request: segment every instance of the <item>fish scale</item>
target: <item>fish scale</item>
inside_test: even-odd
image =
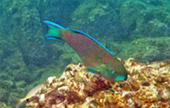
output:
[[[95,66],[99,64],[97,63],[104,62],[105,62],[104,59],[108,59],[107,60],[114,58],[112,56],[107,54],[107,53],[103,48],[99,46],[95,43],[89,38],[80,34],[74,33],[73,33],[66,31],[64,32],[62,31],[60,32],[64,34],[63,40],[65,41],[76,51],[83,61],[85,65],[85,66],[89,67],[96,68]],[[105,56],[105,58],[100,55],[100,52],[104,52],[102,53],[108,56]],[[85,47],[88,50],[84,50]],[[82,46],[80,49],[79,46]],[[69,40],[72,39],[72,41]],[[97,59],[100,58],[102,59]],[[94,65],[89,65],[92,64]]]
[[[126,80],[127,76],[127,72],[125,68],[121,62],[106,48],[100,43],[95,39],[87,34],[78,30],[71,29],[69,28],[65,28],[59,25],[49,21],[43,21],[48,25],[49,29],[48,34],[47,34],[44,36],[48,39],[63,40],[67,43],[75,50],[82,60],[85,65],[88,72],[99,73],[100,73],[105,77],[110,80],[119,81]]]

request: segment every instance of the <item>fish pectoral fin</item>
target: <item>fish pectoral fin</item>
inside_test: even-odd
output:
[[[89,73],[95,74],[101,72],[97,69],[91,68],[92,67],[87,67],[86,70],[86,72],[91,72]]]

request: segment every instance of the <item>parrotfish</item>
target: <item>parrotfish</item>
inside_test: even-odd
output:
[[[96,40],[96,39],[89,35],[81,31],[69,28],[65,28],[57,24],[50,21],[45,20],[44,22],[49,28],[48,32],[45,36],[45,38],[50,39],[58,40],[62,40],[69,44],[77,53],[83,62],[86,67],[87,72],[90,72],[95,74],[99,74],[109,80],[114,81],[123,81],[127,79],[127,72],[124,66],[112,53],[112,52],[103,45]]]

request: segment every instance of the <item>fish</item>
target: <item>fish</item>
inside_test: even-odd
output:
[[[19,99],[19,101],[15,108],[20,108],[20,107],[23,103],[25,101],[33,96],[39,91],[42,89],[43,85],[44,84],[40,84],[36,86],[30,90],[24,98]]]
[[[79,56],[83,62],[86,67],[86,71],[89,72],[96,74],[99,74],[107,79],[111,81],[123,81],[127,79],[127,76],[128,74],[124,66],[117,57],[114,56],[111,51],[94,38],[86,33],[83,32],[79,30],[72,29],[67,27],[65,28],[60,25],[50,21],[46,20],[44,22],[48,27],[48,33],[45,35],[43,36],[47,39],[58,40],[62,40],[69,44]]]

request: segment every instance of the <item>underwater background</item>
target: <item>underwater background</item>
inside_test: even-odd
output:
[[[6,107],[11,108],[15,106],[19,98],[23,98],[28,91],[36,85],[46,81],[47,77],[55,75],[60,76],[67,64],[81,62],[81,61],[77,54],[67,44],[62,41],[46,40],[43,35],[47,33],[47,28],[43,22],[45,20],[49,20],[66,27],[77,29],[89,34],[103,44],[107,44],[108,48],[112,51],[114,55],[123,59],[134,58],[141,62],[145,62],[160,61],[170,59],[170,0],[0,0],[0,108]]]

